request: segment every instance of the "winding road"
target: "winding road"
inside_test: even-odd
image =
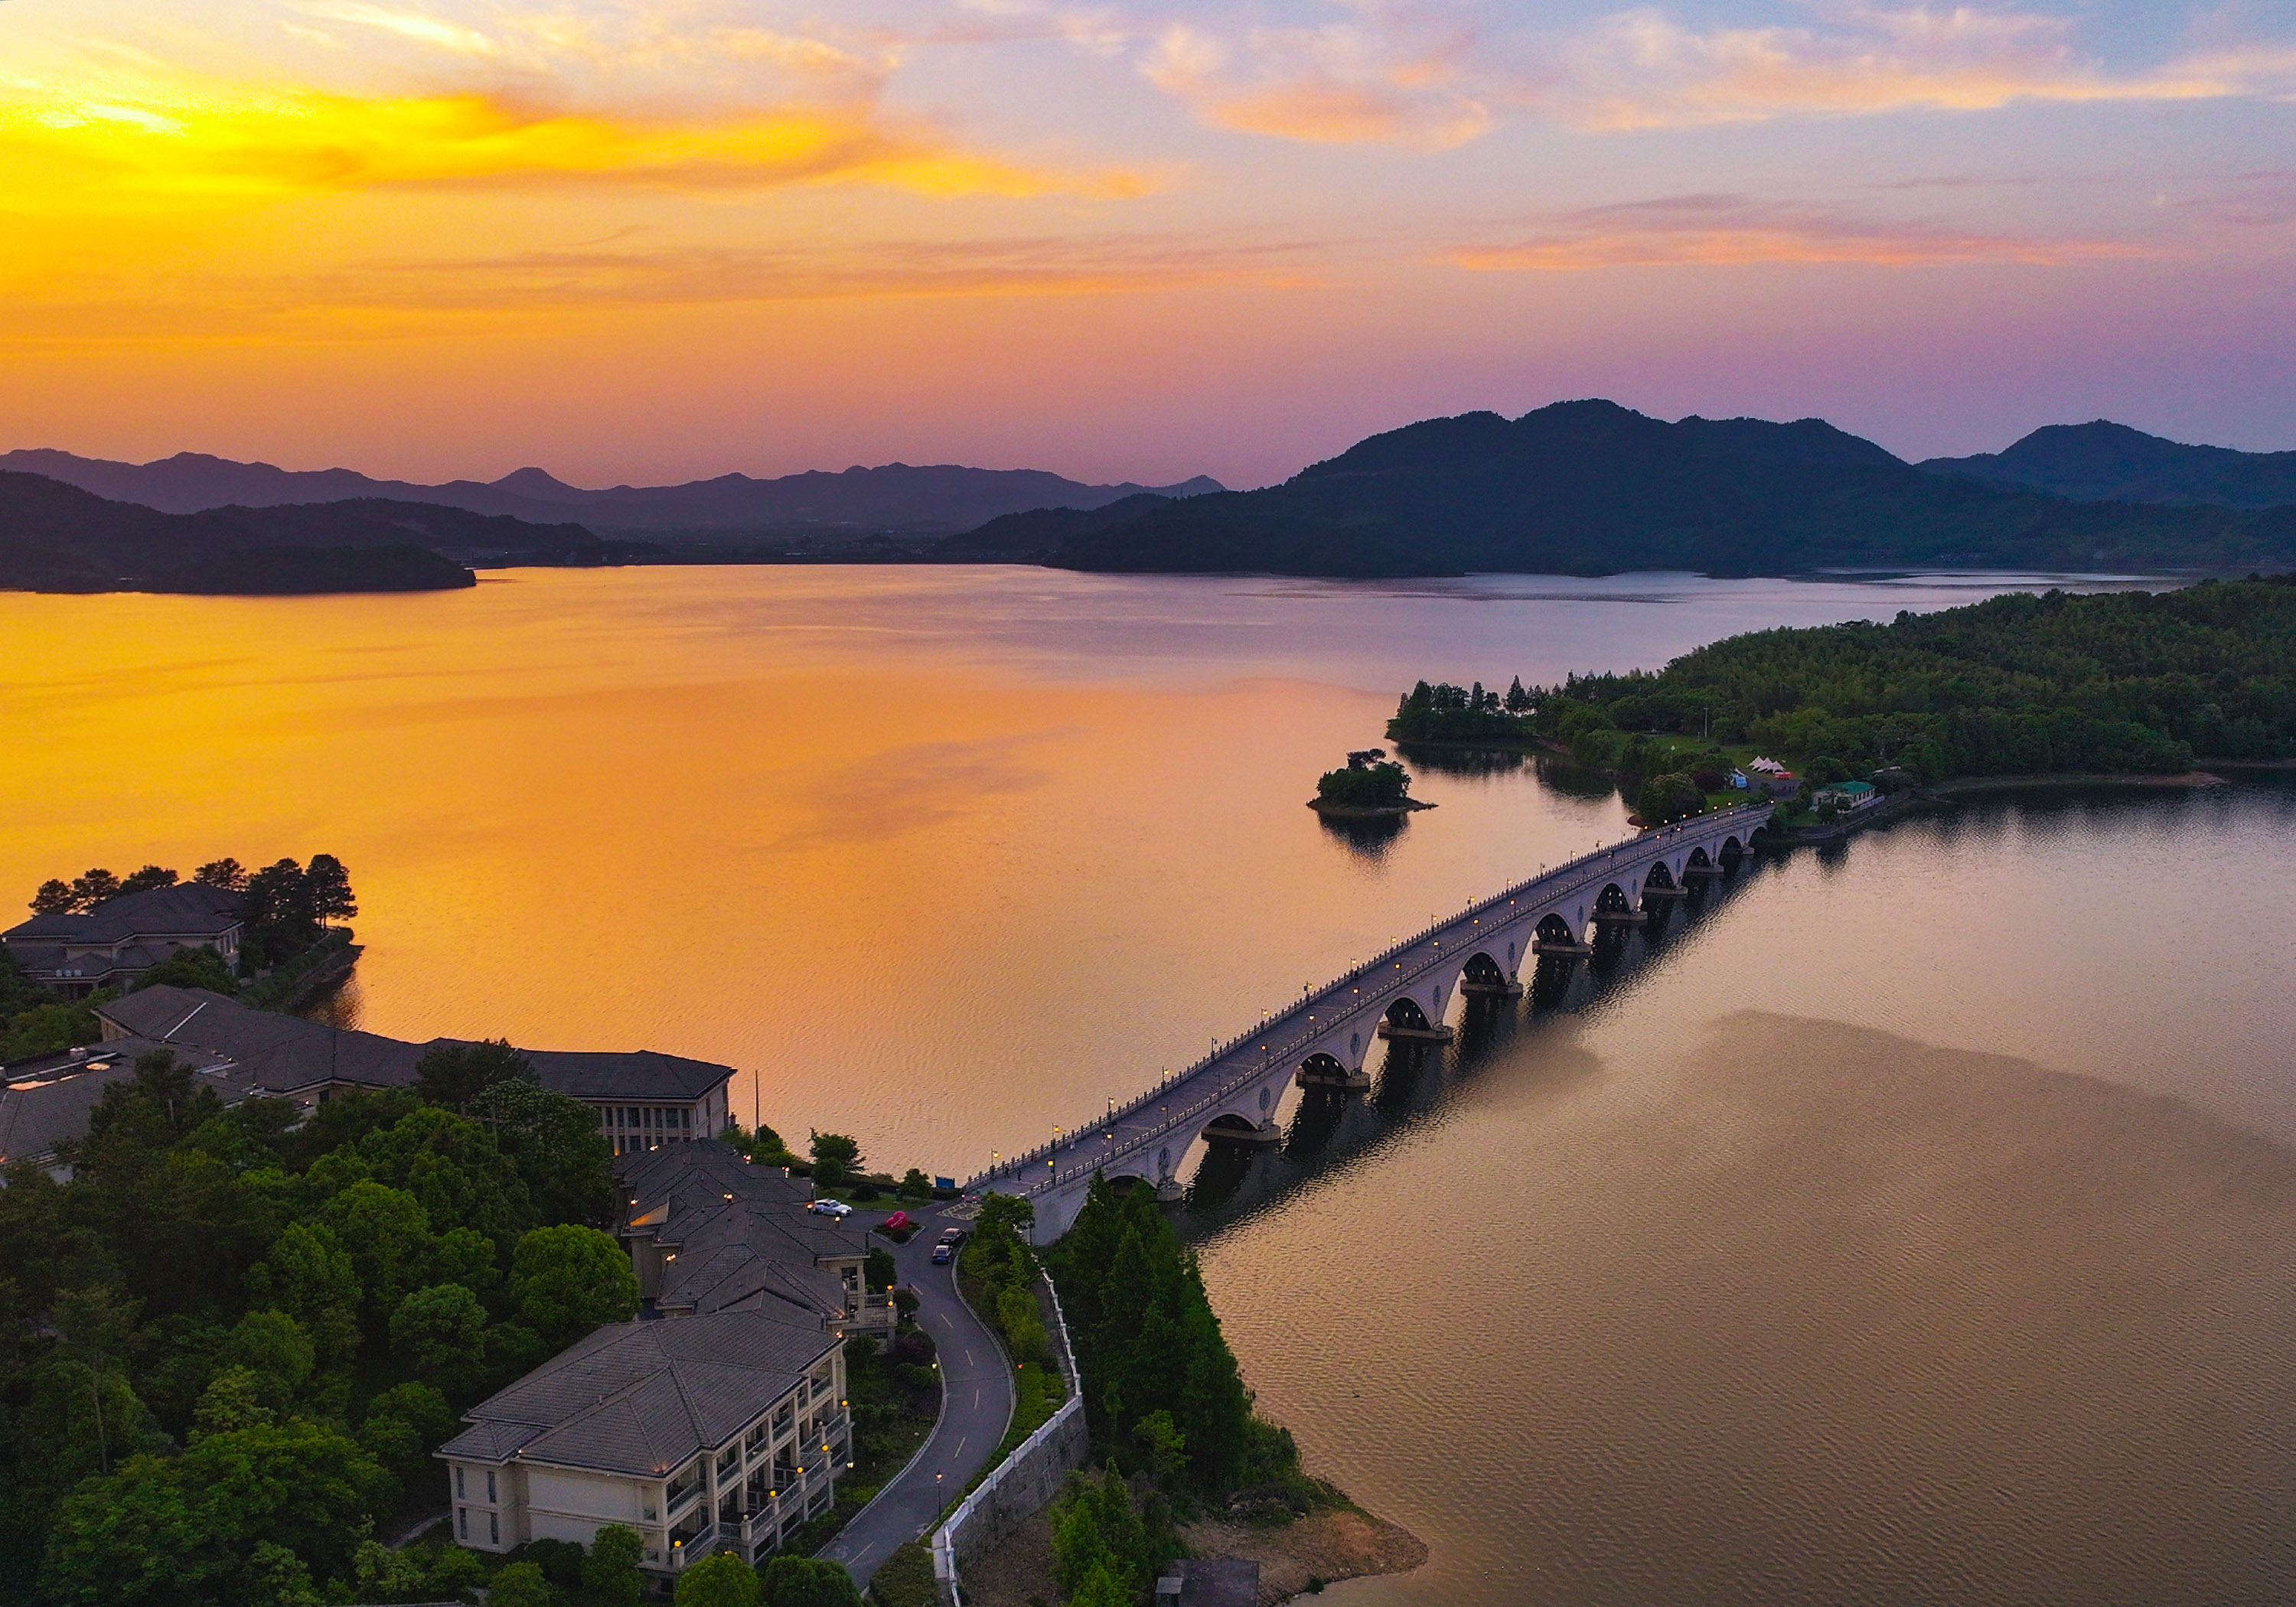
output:
[[[818,1554],[845,1564],[857,1586],[865,1588],[875,1570],[903,1542],[922,1537],[947,1505],[996,1455],[1010,1424],[1015,1404],[1013,1382],[1004,1350],[957,1292],[955,1266],[931,1266],[932,1245],[945,1226],[972,1225],[930,1209],[910,1210],[911,1218],[923,1225],[906,1245],[894,1245],[874,1235],[868,1242],[892,1253],[901,1283],[914,1289],[921,1301],[915,1319],[936,1344],[943,1383],[942,1410],[932,1431],[918,1455]],[[890,1213],[857,1211],[848,1222],[873,1228]]]

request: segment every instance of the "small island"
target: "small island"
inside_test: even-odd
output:
[[[1317,782],[1317,796],[1307,805],[1326,817],[1343,818],[1393,817],[1437,806],[1408,796],[1411,777],[1400,764],[1388,760],[1383,750],[1374,748],[1349,752],[1347,767],[1324,774]]]

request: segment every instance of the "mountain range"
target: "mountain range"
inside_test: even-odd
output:
[[[2253,510],[2296,504],[2296,451],[2254,453],[2175,442],[2100,419],[2086,424],[2049,426],[2033,431],[2001,453],[1925,460],[1917,465],[1923,470],[2042,491],[2072,499],[2181,504],[2210,504]]]
[[[262,594],[448,589],[475,585],[472,571],[454,556],[518,554],[528,562],[611,562],[614,553],[579,524],[540,525],[451,508],[367,498],[321,504],[219,508],[178,514],[102,497],[41,475],[0,471],[0,587],[52,592],[144,591],[204,594]]]
[[[1721,575],[1784,574],[1835,566],[2209,568],[2284,565],[2296,560],[2296,507],[2167,506],[2079,500],[1969,477],[1959,467],[1916,466],[1824,422],[1686,418],[1670,424],[1603,400],[1558,403],[1512,420],[1487,411],[1425,421],[1372,437],[1274,487],[1156,504],[1113,524],[1071,520],[1037,556],[1058,568],[1130,572],[1257,572],[1356,577],[1414,576],[1477,571],[1588,574],[1681,569]]]
[[[854,467],[839,473],[818,471],[761,480],[737,473],[677,485],[585,489],[566,484],[539,468],[523,468],[490,482],[460,480],[437,485],[377,480],[347,469],[301,471],[191,453],[143,463],[90,458],[53,449],[23,449],[0,454],[0,469],[44,475],[102,496],[180,514],[230,506],[253,507],[371,498],[445,506],[546,524],[576,519],[593,530],[665,536],[818,530],[932,535],[967,530],[1004,514],[1051,506],[1094,508],[1144,492],[1178,498],[1225,489],[1207,476],[1165,487],[1086,484],[1040,470],[995,471],[952,465]]]

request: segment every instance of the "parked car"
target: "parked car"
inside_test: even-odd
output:
[[[937,1266],[949,1264],[954,1260],[957,1246],[953,1242],[945,1240],[936,1243],[931,1255],[931,1263]]]
[[[833,1218],[841,1218],[851,1214],[854,1208],[847,1203],[832,1199],[823,1198],[810,1201],[807,1209],[810,1211]]]
[[[966,1236],[966,1230],[959,1226],[953,1226],[944,1229],[937,1242],[939,1245],[954,1246],[961,1243]]]

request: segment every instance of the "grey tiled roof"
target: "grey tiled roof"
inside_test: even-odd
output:
[[[615,1052],[544,1051],[525,1051],[540,1072],[545,1085],[578,1098],[693,1101],[733,1077],[733,1068],[652,1051]]]
[[[665,1476],[698,1452],[720,1447],[796,1385],[809,1367],[836,1349],[839,1341],[816,1325],[786,1322],[762,1311],[739,1311],[673,1320],[627,1323],[602,1329],[464,1414],[475,1426],[442,1447],[438,1455],[469,1460],[524,1460],[643,1478]]]
[[[252,1090],[250,1081],[232,1069],[218,1072],[219,1057],[133,1037],[104,1043],[77,1059],[66,1052],[11,1062],[7,1068],[8,1085],[0,1090],[0,1162],[51,1156],[58,1144],[85,1136],[91,1113],[107,1086],[133,1078],[135,1059],[145,1054],[166,1049],[201,1075],[201,1085],[215,1087],[227,1103],[236,1103]]]
[[[99,1014],[127,1032],[209,1049],[247,1065],[268,1092],[287,1093],[335,1082],[377,1088],[413,1085],[415,1065],[429,1050],[463,1040],[439,1038],[421,1045],[250,1008],[208,990],[163,986],[145,988],[99,1007]],[[731,1068],[647,1052],[635,1054],[528,1051],[545,1086],[586,1100],[690,1100],[732,1076]]]
[[[191,1046],[227,1057],[243,1068],[266,1093],[291,1094],[332,1082],[381,1088],[412,1085],[415,1064],[428,1047],[365,1032],[347,1031],[297,1017],[249,1008],[209,990],[161,986],[142,989],[97,1008],[99,1015],[127,1032],[177,1045]]]
[[[792,1321],[839,1322],[848,1314],[842,1277],[822,1262],[857,1260],[866,1253],[864,1235],[804,1209],[811,1191],[775,1167],[753,1165],[722,1141],[697,1140],[623,1158],[617,1175],[623,1186],[623,1232],[647,1222],[659,1243],[676,1258],[665,1265],[656,1306],[665,1312],[708,1313],[731,1309],[779,1310]]]
[[[12,947],[20,942],[115,943],[146,937],[200,938],[217,939],[241,923],[241,895],[197,882],[181,882],[110,899],[85,914],[39,914],[0,934]]]

